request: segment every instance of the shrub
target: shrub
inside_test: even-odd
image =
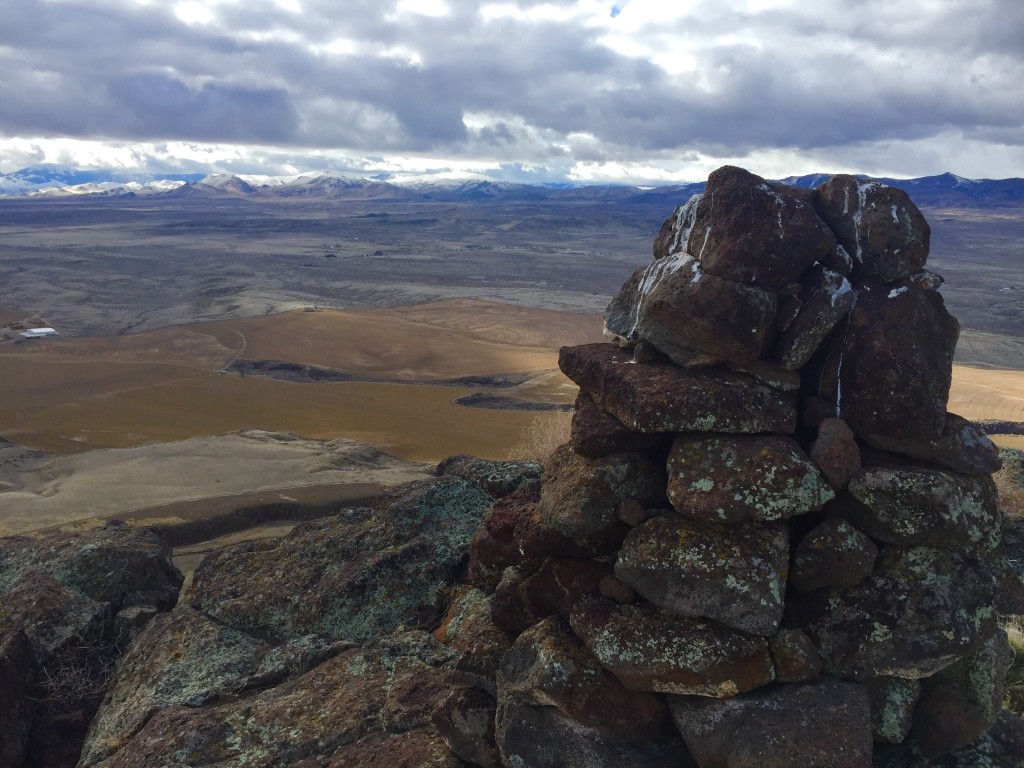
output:
[[[542,462],[558,447],[569,440],[572,413],[567,412],[548,412],[537,415],[523,430],[520,441],[509,449],[507,458],[511,460],[537,460]]]

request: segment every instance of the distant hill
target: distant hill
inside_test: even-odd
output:
[[[426,175],[411,177],[379,175],[369,178],[329,171],[278,177],[222,174],[142,174],[108,170],[80,170],[58,165],[37,165],[0,176],[0,195],[22,197],[132,197],[147,195],[177,198],[298,199],[347,200],[427,200],[449,202],[530,202],[555,198],[564,202],[599,202],[673,206],[705,188],[703,182],[657,186],[546,184],[535,185],[500,181],[476,173],[462,176]],[[878,181],[906,190],[920,207],[998,208],[1024,206],[1024,179],[978,180],[947,174],[910,179],[882,178]],[[782,182],[811,189],[830,177],[825,173],[782,178]]]

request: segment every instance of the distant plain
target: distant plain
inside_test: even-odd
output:
[[[269,204],[230,200],[201,203],[78,201],[3,201],[0,206],[0,325],[29,316],[57,327],[62,336],[53,340],[0,343],[0,435],[12,442],[0,460],[0,520],[23,507],[28,494],[67,499],[37,504],[41,515],[18,523],[19,531],[68,520],[66,510],[130,465],[140,489],[160,480],[165,502],[194,504],[187,517],[224,503],[218,484],[249,500],[242,488],[269,490],[253,467],[231,466],[232,436],[248,428],[301,435],[313,462],[291,477],[272,474],[277,488],[337,485],[337,477],[318,476],[328,439],[343,438],[371,444],[405,461],[403,477],[422,473],[424,464],[457,452],[503,457],[537,418],[565,422],[566,414],[466,408],[452,401],[481,387],[440,385],[445,378],[517,375],[503,387],[486,387],[487,392],[541,403],[571,403],[576,389],[555,370],[558,346],[600,339],[600,310],[631,272],[648,261],[654,233],[671,210],[657,207],[556,203],[403,203],[380,201]],[[946,276],[946,303],[963,325],[950,409],[969,417],[1024,421],[1024,264],[1024,211],[925,210],[934,230],[930,268]],[[331,369],[359,380],[310,384],[220,372],[237,360],[277,360]],[[160,478],[160,468],[177,472],[166,456],[190,439],[215,435],[221,479],[204,486],[188,474]],[[74,517],[137,513],[160,506],[141,490]],[[131,451],[150,451],[152,468],[141,473]]]

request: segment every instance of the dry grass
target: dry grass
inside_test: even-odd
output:
[[[511,460],[534,460],[543,461],[558,447],[568,441],[570,432],[571,413],[555,412],[535,416],[531,422],[523,429],[521,439],[508,451],[507,458]]]

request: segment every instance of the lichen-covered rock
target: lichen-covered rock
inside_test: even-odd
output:
[[[647,341],[678,365],[689,366],[728,361],[744,363],[768,357],[775,342],[778,301],[776,294],[754,285],[731,281],[703,271],[701,263],[688,253],[681,252],[653,262],[630,277],[605,313],[605,335],[626,342]]]
[[[792,323],[788,325],[775,347],[774,357],[786,370],[795,371],[805,366],[825,339],[854,306],[856,299],[856,294],[848,279],[820,264],[812,268],[803,279],[803,289],[800,296],[801,308]]]
[[[715,622],[684,618],[639,605],[623,605],[600,599],[578,604],[571,618],[572,628],[605,668],[611,671],[626,687],[634,690],[716,697],[727,697],[765,685],[774,679],[774,671],[765,638],[742,633]]]
[[[993,725],[1002,709],[1005,690],[1005,676],[1014,656],[1004,630],[998,629],[987,642],[974,652],[923,681],[923,693],[914,711],[912,734],[922,754],[929,757],[936,757],[968,746]]]
[[[669,700],[673,717],[698,765],[708,768],[791,768],[795,766],[828,766],[832,768],[872,768],[872,745],[868,696],[863,686],[854,683],[825,678],[817,682],[786,685],[745,694],[727,699],[712,700],[704,698],[671,696]]]
[[[996,554],[997,570],[996,570],[999,583],[995,606],[998,612],[1007,615],[1024,615],[1024,517],[1004,521],[1001,531],[1001,545]]]
[[[627,499],[635,499],[645,506],[656,506],[664,497],[665,478],[664,469],[645,455],[637,453],[615,454],[597,459],[589,459],[574,452],[568,444],[556,449],[544,466],[545,479],[540,496],[539,515],[545,524],[581,546],[603,549],[616,547],[625,531],[616,513],[619,503]]]
[[[491,615],[494,623],[497,627],[513,636],[518,635],[540,620],[530,607],[522,586],[529,575],[521,569],[513,566],[506,569],[495,590],[491,604]]]
[[[943,466],[957,473],[974,476],[987,476],[997,471],[1001,465],[998,449],[978,425],[955,414],[947,413],[942,433],[934,439],[923,439],[910,437],[896,438],[867,433],[862,436],[865,441],[877,449],[896,453]]]
[[[990,477],[977,478],[915,467],[868,467],[857,473],[849,482],[848,491],[853,501],[845,500],[842,504],[843,513],[853,525],[880,541],[904,545],[924,545],[989,554],[999,543],[1001,517],[995,486]]]
[[[502,658],[511,646],[513,638],[494,623],[492,616],[493,596],[479,589],[464,585],[456,589],[447,613],[440,626],[434,633],[435,639],[458,650],[461,654],[454,667],[455,671],[469,683],[493,692],[493,682]]]
[[[571,424],[570,445],[575,452],[588,458],[598,458],[617,453],[657,451],[671,439],[666,435],[644,433],[628,429],[617,419],[599,408],[588,393],[581,391],[576,400]]]
[[[464,761],[480,768],[500,768],[501,760],[495,740],[495,723],[496,703],[490,695],[477,688],[457,687],[451,692],[432,713],[432,721],[439,734],[455,755]]]
[[[864,181],[848,175],[835,175],[817,188],[814,203],[818,213],[834,232],[839,243],[853,258],[857,272],[876,277],[888,283],[921,271],[927,259],[930,242],[930,226],[905,191],[873,181]]]
[[[540,568],[523,581],[521,590],[531,611],[538,617],[558,615],[567,621],[574,605],[582,599],[599,595],[601,581],[613,572],[609,563],[586,559],[548,558]]]
[[[741,364],[727,361],[725,365],[729,370],[747,375],[775,389],[782,391],[798,391],[801,387],[800,372],[787,370],[771,360],[758,360],[753,362]]]
[[[513,461],[489,460],[467,455],[457,455],[446,458],[439,463],[435,471],[438,476],[450,475],[462,479],[495,498],[503,497],[515,491],[524,483],[539,483],[541,474],[541,463],[534,461]]]
[[[802,629],[784,629],[769,637],[769,650],[776,673],[776,680],[783,683],[806,682],[817,679],[825,666],[810,637]]]
[[[362,640],[386,635],[400,625],[414,625],[435,618],[441,609],[440,588],[453,581],[476,528],[493,502],[490,496],[457,478],[445,477],[403,485],[382,497],[374,510],[354,510],[340,516],[301,524],[283,538],[230,546],[207,557],[196,571],[188,602],[217,621],[255,635],[280,640],[316,634],[332,639]]]
[[[92,722],[83,747],[80,767],[89,768],[118,751],[160,710],[175,706],[198,707],[214,701],[279,682],[320,662],[340,649],[312,638],[276,645],[223,625],[186,606],[182,606],[170,614],[161,614],[142,632],[119,663],[101,707]]]
[[[819,471],[793,439],[779,436],[711,435],[705,436],[679,436],[674,442],[668,458],[668,498],[677,511],[688,518],[718,522],[759,521],[777,521],[819,509],[835,495]]]
[[[35,681],[35,663],[28,639],[22,631],[4,631],[0,636],[0,765],[17,767],[22,765],[27,753],[34,704],[28,695],[30,687]]]
[[[599,664],[597,659],[555,620],[549,618],[521,634],[503,661],[498,678],[497,740],[506,765],[539,765],[562,766],[679,765],[670,758],[673,751],[657,744],[669,741],[668,713],[664,702],[652,694],[630,690]]]
[[[810,457],[836,490],[844,488],[854,474],[862,468],[862,459],[854,434],[844,420],[837,418],[825,418],[818,427],[818,433],[810,449]]]
[[[102,768],[173,768],[202,765],[281,765],[374,766],[419,765],[456,768],[459,762],[445,746],[431,720],[431,714],[450,692],[451,680],[445,665],[456,654],[421,632],[412,632],[345,651],[284,685],[211,706],[196,708],[177,706],[160,710],[116,753],[98,765]]]
[[[875,743],[898,744],[905,740],[911,731],[914,709],[921,693],[921,684],[919,680],[893,677],[880,677],[865,682],[871,704],[872,732]]]
[[[895,438],[933,439],[942,434],[951,379],[953,353],[959,333],[959,323],[946,311],[941,294],[911,285],[885,285],[866,283],[858,287],[856,305],[836,333],[821,382],[820,394],[837,405],[838,413],[857,434],[872,434]]]
[[[632,430],[655,433],[664,432],[792,433],[796,426],[796,394],[780,392],[744,374],[719,370],[690,370],[663,363],[636,365],[627,353],[608,343],[561,348],[558,365],[566,375],[591,395],[599,406]]]
[[[773,634],[781,622],[789,556],[787,528],[779,523],[739,523],[728,525],[700,525],[674,514],[667,514],[652,519],[631,530],[624,542],[615,565],[615,576],[661,609],[681,616],[709,618],[745,632],[766,636]]]
[[[871,576],[852,588],[830,590],[819,614],[811,619],[809,629],[830,671],[848,679],[865,680],[880,676],[919,678],[930,676],[981,646],[996,628],[996,616],[992,606],[997,581],[988,567],[976,559],[945,550],[926,547],[891,547],[882,552]]]
[[[815,262],[827,256],[835,247],[835,237],[809,204],[789,188],[778,184],[769,185],[764,179],[740,168],[726,166],[710,173],[705,191],[697,203],[686,250],[699,260],[706,271],[730,281],[754,284],[774,292],[798,278]]]
[[[934,758],[924,756],[913,738],[908,739],[900,745],[876,751],[875,768],[1019,768],[1024,762],[1024,719],[1008,710],[1003,710],[994,726],[970,745],[953,753]]]
[[[832,517],[825,520],[805,535],[795,549],[789,580],[797,589],[807,592],[825,587],[851,587],[861,582],[871,574],[879,550],[870,538],[841,518]]]

